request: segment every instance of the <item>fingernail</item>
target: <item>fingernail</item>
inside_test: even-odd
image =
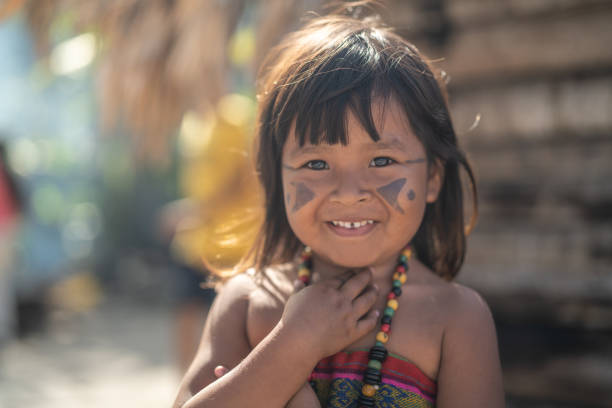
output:
[[[379,291],[379,286],[376,284],[374,284],[372,285],[375,290],[378,291]]]
[[[379,310],[375,310],[374,312],[377,318],[380,314],[380,311]]]

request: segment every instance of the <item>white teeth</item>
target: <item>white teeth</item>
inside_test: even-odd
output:
[[[368,224],[372,224],[375,222],[372,220],[367,220],[351,222],[349,221],[339,221],[333,220],[335,221],[331,221],[334,226],[339,226],[345,228],[351,229],[358,228],[364,226]]]

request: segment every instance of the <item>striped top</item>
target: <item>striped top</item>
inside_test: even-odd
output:
[[[318,397],[322,407],[335,408],[356,408],[362,385],[362,377],[368,363],[368,351],[363,350],[348,352],[341,352],[320,361],[311,374],[309,379]],[[435,407],[435,402],[437,385],[435,381],[431,379],[410,361],[396,354],[389,353],[381,368],[382,378],[382,383],[375,397],[376,407],[421,408]]]

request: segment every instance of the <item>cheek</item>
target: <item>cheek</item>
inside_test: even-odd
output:
[[[419,172],[405,174],[377,181],[380,183],[376,189],[377,193],[382,200],[397,213],[406,215],[409,213],[419,213],[422,206],[424,208],[427,193],[426,188],[426,178]]]

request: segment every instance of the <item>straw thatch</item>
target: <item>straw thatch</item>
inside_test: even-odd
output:
[[[42,57],[50,52],[49,35],[51,24],[58,15],[66,14],[73,18],[77,31],[92,31],[97,35],[101,45],[98,57],[98,84],[102,119],[108,130],[119,125],[127,129],[134,138],[139,151],[153,157],[163,157],[168,138],[177,127],[184,113],[189,110],[203,112],[214,106],[221,96],[228,91],[228,43],[244,9],[248,7],[256,12],[256,51],[251,67],[253,72],[267,49],[294,24],[307,8],[316,8],[320,2],[309,0],[275,0],[252,2],[241,0],[100,0],[96,1],[60,0],[11,0],[0,12],[5,16],[22,7],[33,34],[36,48]]]

